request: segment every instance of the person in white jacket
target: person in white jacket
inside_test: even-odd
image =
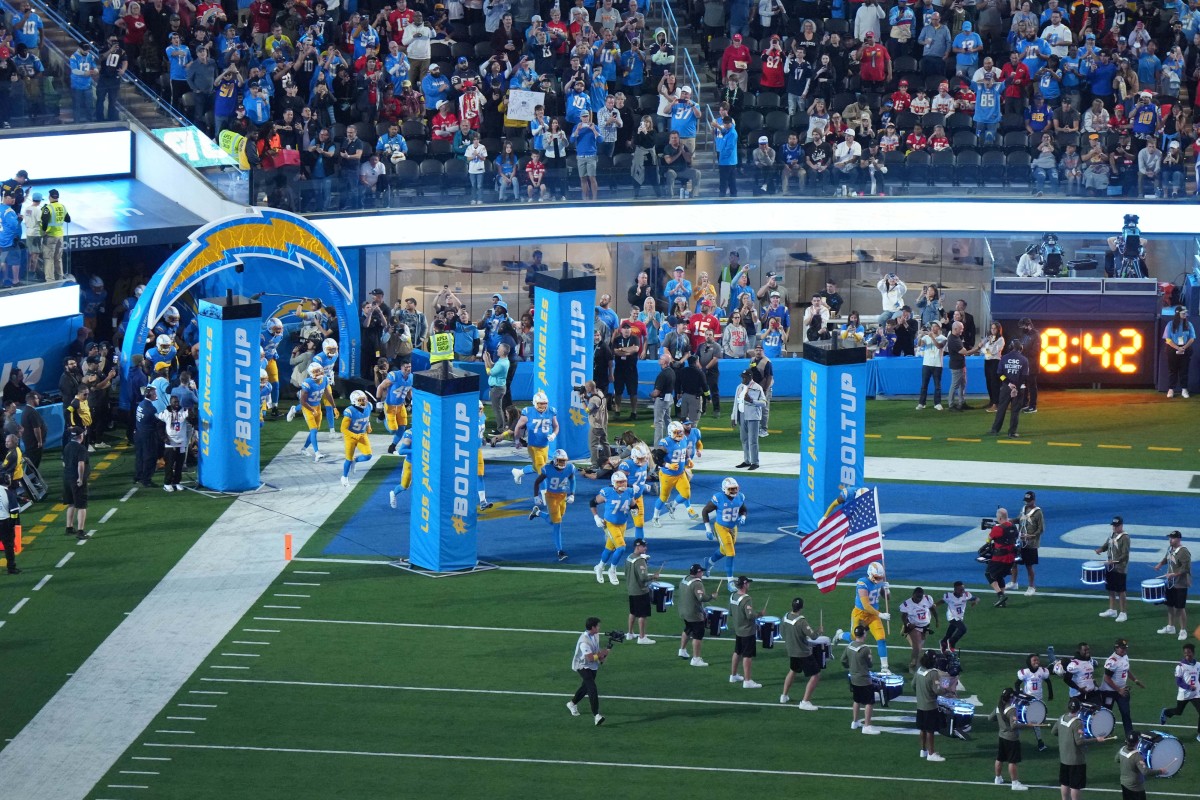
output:
[[[165,429],[164,455],[166,466],[163,488],[166,492],[183,491],[181,483],[182,470],[191,441],[192,428],[187,411],[182,408],[180,398],[176,396],[171,396],[167,407],[156,416],[164,423]]]
[[[894,273],[888,273],[878,281],[877,288],[881,295],[882,311],[878,318],[878,324],[882,326],[888,319],[898,316],[904,304],[904,296],[907,290],[906,284]]]
[[[873,33],[876,41],[881,41],[881,22],[886,19],[887,15],[882,6],[875,0],[865,0],[856,11],[854,22],[854,38],[860,42],[864,41],[867,33]]]

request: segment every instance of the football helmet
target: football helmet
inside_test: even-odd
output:
[[[319,381],[324,379],[325,373],[324,367],[322,365],[315,363],[311,363],[308,369],[308,375],[311,379]]]
[[[164,355],[164,356],[169,354],[173,346],[173,342],[171,337],[162,333],[156,339],[156,348],[160,354]]]
[[[350,396],[350,402],[356,407],[360,409],[366,409],[368,405],[368,399],[366,393],[361,390],[354,390]]]
[[[481,413],[485,411],[485,405],[484,401],[480,400],[478,402],[478,409]]]
[[[173,306],[170,306],[165,309],[163,316],[164,320],[170,325],[178,325],[180,319],[180,315],[177,309]]]
[[[739,485],[736,479],[732,477],[727,477],[722,481],[721,488],[723,493],[728,497],[733,498],[739,493]]]
[[[136,298],[140,298],[144,291],[145,287],[142,283],[134,287],[133,296]]]
[[[637,464],[643,465],[650,459],[650,452],[647,446],[642,443],[638,443],[632,449],[631,454]]]
[[[628,486],[628,476],[622,471],[618,470],[611,475],[611,483],[614,488],[623,489]]]
[[[94,290],[104,290],[104,282],[102,278],[98,276],[92,276],[89,282],[90,287]]]
[[[282,321],[277,318],[270,318],[267,323],[267,328],[269,333],[274,336],[282,335],[284,331],[284,327]]]
[[[337,357],[339,352],[338,343],[331,338],[326,338],[322,343],[322,350],[326,356],[333,358]]]
[[[880,562],[876,561],[870,563],[867,570],[868,577],[873,581],[877,582],[883,580],[885,576],[885,572],[883,564]]]
[[[565,450],[560,448],[554,451],[553,459],[560,468],[564,467],[569,460],[569,456]]]
[[[680,442],[686,435],[684,425],[677,421],[669,423],[668,432],[669,437]]]
[[[539,412],[544,413],[547,409],[549,405],[549,400],[547,396],[544,392],[539,390],[533,397],[533,402],[534,406]]]
[[[269,382],[269,377],[267,371],[264,369],[260,371],[260,383],[265,384]]]

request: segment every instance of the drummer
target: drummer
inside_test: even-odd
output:
[[[1036,727],[1019,722],[1017,707],[1012,703],[1016,693],[1012,688],[1005,688],[1001,694],[997,706],[987,719],[998,722],[999,736],[997,755],[994,765],[994,784],[1003,785],[1002,768],[1007,762],[1012,790],[1025,791],[1029,788],[1018,780],[1018,767],[1022,759],[1019,734],[1022,727]]]
[[[1101,694],[1105,699],[1105,705],[1115,704],[1120,710],[1124,732],[1128,736],[1133,733],[1129,697],[1129,683],[1131,682],[1144,689],[1145,685],[1131,672],[1128,654],[1128,641],[1123,638],[1117,638],[1114,644],[1114,651],[1105,662]]]
[[[920,664],[913,679],[917,710],[916,721],[921,741],[920,757],[931,762],[942,762],[946,759],[935,752],[935,734],[942,729],[941,713],[937,701],[939,696],[954,696],[953,686],[957,683],[954,679],[935,668],[936,654],[933,650],[927,650],[921,657]],[[948,685],[943,679],[949,679]]]
[[[1186,601],[1191,579],[1191,558],[1189,549],[1182,545],[1180,531],[1174,530],[1168,534],[1168,552],[1155,568],[1156,571],[1166,565],[1167,571],[1164,577],[1168,584],[1165,601],[1168,618],[1166,627],[1158,630],[1160,634],[1178,634],[1178,641],[1185,641],[1188,635],[1187,626]]]
[[[687,575],[680,583],[674,604],[683,622],[683,627],[678,654],[680,658],[688,658],[687,641],[691,638],[692,646],[690,665],[694,667],[704,667],[709,665],[702,658],[701,652],[706,628],[704,604],[714,598],[716,594],[709,594],[705,589],[703,582],[703,566],[697,563],[692,565]]]
[[[1123,527],[1123,518],[1115,515],[1111,521],[1112,530],[1110,536],[1103,545],[1095,550],[1096,554],[1107,553],[1105,582],[1109,597],[1109,609],[1099,613],[1099,617],[1114,618],[1118,623],[1127,621],[1126,585],[1130,554],[1130,539]]]
[[[1115,758],[1120,766],[1120,780],[1122,791],[1122,800],[1146,800],[1145,779],[1147,775],[1154,776],[1167,774],[1167,769],[1153,769],[1148,766],[1139,749],[1140,737],[1135,733],[1127,733],[1123,747],[1119,750]]]
[[[1063,800],[1080,800],[1082,791],[1087,785],[1086,769],[1087,751],[1089,744],[1107,741],[1106,737],[1089,738],[1085,736],[1083,723],[1079,715],[1082,704],[1081,698],[1073,697],[1068,703],[1066,712],[1055,725],[1053,731],[1059,740],[1059,753],[1060,763],[1059,778],[1060,790]]]
[[[903,623],[903,634],[909,639],[912,649],[912,655],[909,666],[909,672],[915,671],[928,631],[939,623],[938,613],[932,597],[925,594],[923,587],[916,587],[910,598],[904,601],[899,608]]]
[[[1028,654],[1026,663],[1026,667],[1017,672],[1017,678],[1022,682],[1022,693],[1038,700],[1045,704],[1047,700],[1053,700],[1053,686],[1048,682],[1049,670],[1041,665],[1039,656],[1035,654]],[[1049,749],[1041,737],[1040,728],[1034,727],[1034,733],[1038,743],[1038,751],[1041,752]]]
[[[635,619],[638,627],[637,645],[654,645],[655,641],[646,635],[646,622],[651,613],[650,583],[658,579],[661,569],[652,576],[649,574],[646,553],[647,545],[645,539],[639,538],[634,541],[634,553],[627,558],[625,566],[626,584],[629,598],[628,637],[633,638]]]
[[[821,677],[821,665],[817,656],[814,652],[811,641],[824,634],[823,626],[814,631],[802,612],[805,603],[801,597],[793,598],[791,609],[782,620],[783,634],[790,660],[790,668],[785,678],[780,703],[785,704],[789,702],[789,691],[797,673],[802,672],[808,679],[803,698],[798,705],[800,710],[815,711],[819,708],[811,702],[811,696]]]
[[[852,631],[852,640],[842,653],[841,664],[847,669],[852,697],[852,713],[851,730],[861,729],[864,735],[878,735],[883,732],[872,724],[872,716],[875,693],[872,686],[871,674],[872,662],[870,650],[865,641],[868,630],[866,626],[859,624]],[[864,721],[860,723],[857,716],[861,705],[864,711]]]
[[[757,620],[763,616],[764,611],[755,611],[748,589],[752,579],[743,575],[735,580],[736,593],[731,599],[731,617],[730,624],[735,633],[735,644],[731,664],[730,684],[741,682],[744,689],[755,689],[763,686],[751,679],[752,662],[756,654],[757,644]],[[738,674],[739,661],[743,668],[744,676]]]

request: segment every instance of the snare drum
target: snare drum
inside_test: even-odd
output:
[[[673,599],[674,587],[668,583],[654,581],[649,584],[652,602],[659,613],[665,612],[667,607],[673,606]]]
[[[720,636],[722,631],[727,630],[728,612],[726,608],[714,606],[706,606],[704,610],[706,619],[706,625],[711,636]]]
[[[887,706],[891,700],[898,698],[903,690],[903,678],[898,675],[869,672],[872,688],[880,700],[882,705]]]
[[[1111,736],[1115,727],[1115,719],[1113,713],[1107,708],[1090,704],[1083,704],[1079,714],[1084,735],[1088,738],[1101,738]]]
[[[947,727],[947,735],[964,740],[970,738],[966,735],[971,731],[974,713],[974,707],[971,703],[950,697],[937,697],[938,708]]]
[[[1179,739],[1172,735],[1158,731],[1153,731],[1141,734],[1138,749],[1150,769],[1161,769],[1166,770],[1162,777],[1170,777],[1176,774],[1182,767],[1185,759],[1185,750]]]
[[[1016,710],[1017,720],[1021,725],[1039,725],[1045,722],[1047,714],[1047,708],[1041,700],[1023,693],[1018,693],[1013,700],[1013,706]]]
[[[1098,585],[1104,585],[1106,581],[1107,563],[1103,561],[1088,561],[1083,563],[1081,582],[1085,585],[1093,586]]]
[[[1147,603],[1154,604],[1164,604],[1167,586],[1165,579],[1149,579],[1141,582],[1142,600]]]
[[[757,619],[756,622],[758,638],[764,648],[769,649],[773,648],[775,641],[782,641],[781,625],[782,621],[779,617],[765,616]]]
[[[808,642],[812,649],[812,653],[822,671],[832,659],[832,644],[829,636],[820,636]]]

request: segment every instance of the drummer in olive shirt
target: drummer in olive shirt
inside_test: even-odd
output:
[[[1095,550],[1096,554],[1107,553],[1107,567],[1105,575],[1106,589],[1109,595],[1109,608],[1098,615],[1102,617],[1112,617],[1117,622],[1125,622],[1127,618],[1126,589],[1130,552],[1130,538],[1123,528],[1123,520],[1121,516],[1114,516],[1111,523],[1112,531],[1108,540],[1100,547]]]
[[[625,570],[626,582],[629,598],[628,636],[632,638],[635,618],[639,627],[638,645],[651,645],[657,643],[646,635],[646,622],[651,613],[650,582],[658,579],[659,573],[649,575],[646,554],[647,545],[645,539],[639,538],[634,541],[634,552],[626,559]]]
[[[1053,732],[1059,739],[1059,749],[1060,761],[1059,782],[1063,800],[1080,800],[1082,790],[1086,788],[1086,761],[1088,744],[1106,741],[1106,737],[1088,738],[1084,734],[1082,720],[1078,717],[1082,702],[1076,697],[1068,701],[1067,712],[1057,721]]]
[[[881,734],[881,730],[871,724],[875,694],[872,684],[870,672],[872,667],[871,648],[866,644],[865,639],[868,629],[863,625],[857,625],[853,630],[853,639],[843,652],[841,663],[848,671],[853,701],[851,731],[861,727],[863,734],[872,735]],[[864,720],[860,727],[857,717],[860,705],[864,707]]]
[[[950,677],[933,667],[937,655],[931,650],[927,650],[923,655],[913,681],[917,712],[916,721],[921,740],[921,757],[931,762],[942,762],[946,759],[935,751],[935,736],[942,728],[941,714],[937,701],[939,695],[950,696],[954,694],[952,690],[944,687],[943,679]]]
[[[803,598],[797,597],[792,600],[791,611],[787,613],[782,621],[783,629],[782,634],[785,641],[790,659],[790,668],[785,679],[780,703],[786,704],[790,699],[788,694],[797,673],[802,672],[808,679],[803,699],[798,705],[801,710],[814,711],[818,709],[811,701],[811,694],[820,680],[821,665],[809,641],[824,634],[823,628],[814,630],[801,612],[804,606]]]
[[[745,576],[739,576],[735,581],[736,593],[731,600],[731,618],[730,623],[735,633],[735,647],[731,662],[730,683],[742,682],[744,688],[750,689],[761,688],[760,684],[751,679],[752,662],[756,655],[757,635],[756,620],[763,616],[763,612],[754,610],[751,598],[747,592],[751,579]],[[740,660],[744,665],[744,677],[737,674]]]
[[[1021,744],[1019,735],[1021,727],[1027,727],[1019,721],[1017,707],[1012,703],[1017,692],[1010,687],[1003,690],[996,707],[987,719],[997,722],[999,739],[996,759],[994,765],[994,783],[1003,785],[1002,768],[1007,763],[1013,790],[1025,791],[1029,788],[1021,783],[1018,776],[1018,766],[1022,760]]]
[[[701,657],[702,644],[706,629],[705,603],[713,599],[716,595],[707,593],[703,584],[703,567],[699,564],[692,564],[688,574],[680,583],[674,603],[683,622],[683,629],[678,656],[685,659],[689,657],[686,648],[688,639],[692,639],[692,653],[689,665],[696,667],[704,667],[709,665]]]
[[[1118,752],[1115,758],[1120,767],[1120,782],[1122,790],[1122,800],[1146,800],[1145,783],[1145,776],[1166,775],[1167,769],[1153,769],[1148,766],[1139,749],[1140,735],[1133,733],[1126,737],[1125,744]]]

